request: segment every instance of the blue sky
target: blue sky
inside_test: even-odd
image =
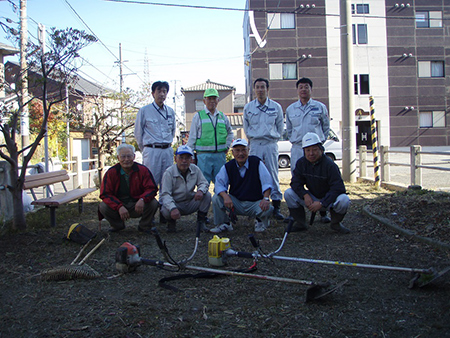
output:
[[[124,87],[138,89],[142,82],[148,80],[152,81],[161,80],[172,81],[172,87],[176,83],[177,88],[193,86],[209,80],[237,87],[237,93],[244,93],[244,58],[242,26],[244,11],[236,11],[186,8],[113,2],[101,0],[28,0],[28,26],[29,36],[33,41],[37,35],[37,23],[42,23],[46,28],[55,27],[61,29],[71,27],[84,30],[89,33],[90,28],[106,47],[99,42],[82,50],[81,55],[86,61],[81,69],[81,75],[115,90],[119,90],[119,68],[117,63],[119,52],[119,43],[122,43],[122,59],[128,61],[123,64]],[[147,2],[215,7],[237,8],[244,9],[246,0],[176,0],[166,1],[139,0],[143,2]],[[19,7],[19,0],[0,0],[0,21],[5,22],[4,17],[19,21],[19,11],[14,13],[11,1]],[[146,54],[148,61],[149,77],[144,74]],[[1,31],[0,42],[13,44],[4,37]],[[79,17],[71,10],[70,6],[78,13]]]

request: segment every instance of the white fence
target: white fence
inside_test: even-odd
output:
[[[450,189],[450,152],[442,151],[423,151],[421,146],[415,145],[411,145],[408,150],[393,150],[386,146],[381,146],[379,153],[379,169],[381,184],[402,185],[417,185],[432,189]],[[369,165],[373,168],[372,152],[367,150],[366,146],[359,146],[359,176],[361,179],[373,177],[373,174],[369,177],[368,170]],[[408,170],[397,169],[402,167]]]

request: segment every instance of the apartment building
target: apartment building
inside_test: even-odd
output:
[[[354,79],[354,108],[357,145],[370,145],[370,111],[369,96],[373,97],[379,145],[404,146],[418,144],[425,146],[450,145],[450,125],[448,121],[450,88],[449,74],[450,50],[450,31],[447,27],[450,20],[450,2],[445,0],[416,0],[405,2],[386,0],[360,0],[351,2],[352,14],[353,61]],[[270,96],[285,108],[297,99],[295,84],[300,77],[310,77],[314,84],[312,97],[325,103],[329,109],[332,128],[338,132],[342,129],[341,84],[340,19],[339,0],[302,1],[298,0],[249,0],[243,26],[246,64],[246,100],[253,99],[252,84],[257,77],[267,77],[270,81]]]

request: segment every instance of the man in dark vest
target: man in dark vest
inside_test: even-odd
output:
[[[230,217],[226,212],[236,215],[243,215],[257,218],[255,219],[255,232],[262,232],[266,230],[270,223],[269,219],[273,211],[273,207],[270,203],[270,194],[273,187],[273,181],[269,172],[262,161],[257,156],[249,156],[248,142],[244,139],[236,139],[232,144],[232,152],[234,159],[226,163],[220,170],[216,177],[215,188],[215,194],[212,200],[214,215],[214,223],[216,227],[209,230],[213,233],[219,233],[223,231],[233,231]]]
[[[204,93],[204,109],[194,115],[191,126],[187,145],[196,151],[197,155],[197,164],[207,181],[215,183],[215,178],[220,169],[226,162],[226,154],[233,139],[233,133],[230,122],[225,114],[216,109],[219,102],[219,92],[214,88],[207,88]]]

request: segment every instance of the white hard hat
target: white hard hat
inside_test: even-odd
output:
[[[302,140],[302,148],[304,148],[319,144],[320,145],[322,145],[322,143],[317,134],[312,132],[309,132],[305,134]]]

